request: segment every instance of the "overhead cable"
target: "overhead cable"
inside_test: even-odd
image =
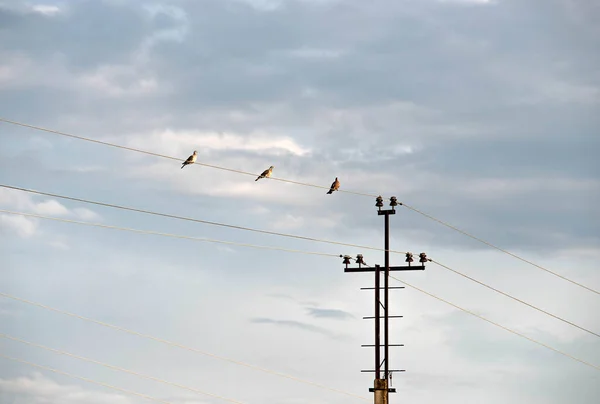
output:
[[[132,335],[147,339],[191,352],[203,355],[262,372],[316,387],[325,390],[365,400],[369,399],[352,393],[337,389],[276,371],[250,364],[221,356],[202,350],[136,331],[83,316],[29,300],[14,296],[0,291],[0,296],[16,301],[57,313],[95,324]]]
[[[73,358],[105,367],[114,370],[134,375],[139,377],[175,387],[193,392],[200,395],[206,396],[237,404],[243,404],[242,402],[211,393],[205,392],[195,388],[175,383],[155,377],[142,374],[131,370],[108,364],[64,351],[48,347],[6,334],[0,333],[0,337],[27,345],[39,348],[48,351],[56,353]]]
[[[49,367],[41,365],[21,359],[15,358],[5,354],[0,353],[0,357],[13,361],[28,365],[36,368],[59,374],[84,381],[89,383],[94,384],[130,395],[141,397],[145,399],[157,402],[164,404],[174,404],[174,403],[160,399],[144,394],[125,389],[91,379],[79,376]]]
[[[97,227],[116,230],[132,232],[142,234],[155,235],[196,241],[232,245],[252,248],[273,250],[311,255],[315,255],[331,257],[341,257],[341,254],[334,254],[299,250],[268,246],[241,243],[205,238],[194,237],[175,234],[121,227],[96,223],[79,221],[42,215],[29,213],[6,210],[0,209],[0,213],[5,213],[15,215],[38,218],[74,224]]]
[[[233,245],[253,248],[273,250],[311,255],[316,255],[340,258],[341,254],[334,254],[299,250],[276,247],[248,244],[187,236],[144,230],[120,227],[96,223],[84,222],[35,214],[5,210],[0,209],[0,212],[5,213],[39,218],[56,221],[111,229],[146,234],[156,235],[198,241]],[[439,262],[431,260],[436,264],[443,268],[518,302],[561,321],[600,338],[599,334],[540,308],[484,283],[470,276],[449,267]],[[19,190],[25,190],[30,192],[89,203],[129,210],[145,213],[185,220],[198,221],[198,219],[194,219],[125,207],[117,205],[112,205],[54,194],[37,191],[27,190],[23,188],[7,186],[0,184],[0,187],[4,187]],[[353,246],[351,247],[366,248],[364,246],[320,240],[306,237],[314,241]],[[296,237],[282,233],[276,234],[277,235]],[[221,223],[216,223],[217,225],[232,226]],[[251,229],[254,231],[262,232],[261,230]],[[376,248],[371,248],[381,251],[385,250]],[[208,222],[212,224],[216,222]]]
[[[533,309],[563,322],[579,329],[600,338],[600,334],[578,325],[572,322],[533,305],[523,300],[504,292],[478,280],[458,271],[435,260],[431,259],[429,261],[439,266],[456,274],[474,282],[491,290],[527,306]]]
[[[399,204],[421,215],[482,243],[497,250],[544,271],[571,283],[594,293],[600,294],[600,292],[592,288],[570,279],[518,255],[510,252],[445,222],[402,202]],[[0,121],[11,124],[32,129],[95,143],[163,158],[174,160],[180,162],[184,159],[121,145],[89,138],[47,128],[15,121],[0,117]],[[258,174],[240,170],[198,162],[193,164],[255,177]],[[329,189],[329,187],[325,186],[283,179],[283,178],[270,177],[269,179],[283,182],[323,189]],[[338,192],[343,192],[356,195],[368,197],[377,197],[377,195],[339,189]]]
[[[544,267],[510,252],[471,234],[452,225],[446,222],[436,218],[411,206],[402,203],[401,205],[408,209],[426,217],[473,239],[490,247],[513,257],[519,260],[551,274],[561,279],[592,292],[596,294],[600,294],[600,292],[592,288],[577,282]]]
[[[394,279],[401,283],[425,294],[431,297],[450,305],[459,310],[478,318],[491,324],[530,341],[554,352],[591,367],[600,370],[600,366],[596,365],[573,356],[525,335],[519,332],[497,323],[471,311],[466,309],[428,292],[394,276],[390,275],[390,278]]]

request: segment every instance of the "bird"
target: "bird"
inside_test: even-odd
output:
[[[271,175],[274,168],[274,166],[270,166],[268,170],[263,171],[261,175],[257,177],[255,181],[257,181],[262,178],[269,178]]]
[[[340,186],[340,183],[337,177],[336,177],[334,182],[332,183],[330,188],[327,194],[332,194],[333,192],[338,190]]]
[[[188,157],[188,159],[182,163],[181,170],[184,166],[195,163],[197,156],[197,151],[194,151],[192,155]]]

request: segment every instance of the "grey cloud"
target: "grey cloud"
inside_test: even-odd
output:
[[[313,317],[318,318],[333,319],[346,320],[344,319],[355,318],[352,314],[342,310],[336,309],[307,308],[308,314]]]
[[[68,54],[84,52],[98,41],[104,44],[97,58],[104,63],[130,63],[129,56],[153,33],[188,25],[185,40],[156,42],[143,66],[172,91],[136,99],[133,108],[130,100],[111,99],[64,89],[7,89],[0,97],[8,105],[6,113],[28,122],[32,116],[63,129],[94,135],[148,130],[164,127],[238,131],[244,134],[256,129],[291,134],[314,151],[309,157],[279,156],[274,162],[277,167],[286,167],[285,176],[300,179],[326,171],[343,178],[342,186],[366,192],[396,194],[402,200],[507,248],[536,249],[578,244],[597,245],[597,228],[585,215],[597,216],[598,189],[593,186],[575,191],[535,188],[512,192],[482,190],[482,198],[464,191],[473,180],[535,178],[550,182],[559,170],[565,181],[597,178],[598,168],[593,150],[599,146],[594,136],[600,124],[593,95],[588,101],[572,101],[580,86],[599,89],[594,48],[598,38],[574,24],[561,24],[568,1],[546,2],[504,1],[492,6],[466,7],[436,2],[411,2],[410,9],[399,3],[379,1],[376,6],[356,1],[330,3],[286,2],[270,12],[261,11],[240,2],[173,2],[187,13],[183,20],[161,13],[152,20],[139,9],[107,2],[78,3],[71,13],[56,19],[4,11],[24,29],[13,35],[2,30],[3,42],[35,53],[38,38],[50,38]],[[440,244],[475,247],[480,245],[411,214],[403,224],[418,243],[432,240]],[[115,20],[119,29],[90,33],[85,47],[70,42],[72,25],[63,22],[76,17],[83,24],[92,13],[97,21]],[[343,204],[348,213],[340,221],[346,227],[377,229],[378,223],[365,216],[367,201]],[[351,182],[356,171],[389,172],[392,179],[381,189],[357,189]],[[240,160],[260,158],[260,152],[212,152],[211,163],[229,156]],[[89,108],[95,111],[88,123],[73,119]],[[86,56],[78,70],[93,67],[93,56]],[[109,44],[117,31],[124,38],[113,50]],[[565,85],[547,95],[541,90],[558,84]],[[23,18],[43,18],[43,24],[33,25]],[[75,62],[66,57],[65,69]],[[330,52],[328,57],[319,57],[319,51]],[[530,95],[536,102],[522,104]],[[323,215],[336,211],[326,206]],[[410,146],[412,155],[400,152]]]
[[[295,328],[307,331],[324,335],[336,339],[340,337],[340,336],[332,332],[327,329],[302,322],[293,320],[278,320],[267,318],[255,318],[251,319],[251,323],[262,324],[270,324],[278,326],[291,328]]]
[[[76,70],[87,69],[102,64],[123,62],[128,60],[131,53],[150,29],[144,22],[140,10],[122,5],[114,6],[105,1],[82,1],[69,4],[66,15],[47,16],[36,13],[26,13],[0,6],[0,16],[10,28],[0,31],[1,39],[0,51],[25,53],[30,56],[42,59],[52,57],[58,53],[64,57],[69,67]]]

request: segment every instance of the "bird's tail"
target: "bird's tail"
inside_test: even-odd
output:
[[[257,181],[262,177],[260,176],[256,178],[255,181]]]
[[[187,164],[183,163],[181,167],[181,169]]]
[[[328,194],[332,194],[332,190],[331,189],[326,193]]]

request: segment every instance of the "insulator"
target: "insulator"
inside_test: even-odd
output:
[[[405,262],[409,262],[409,263],[414,261],[413,258],[413,254],[410,252],[408,252],[404,255],[406,255],[406,259]]]
[[[390,206],[394,207],[398,205],[397,200],[398,199],[394,196],[393,195],[390,199]]]
[[[425,254],[424,252],[419,254],[420,259],[419,262],[423,263],[428,262],[428,259],[426,253]]]
[[[376,204],[375,206],[379,208],[383,207],[383,198],[380,196],[379,195],[376,199]]]
[[[356,263],[359,264],[366,265],[366,264],[363,259],[363,255],[362,254],[358,254],[356,258]]]

